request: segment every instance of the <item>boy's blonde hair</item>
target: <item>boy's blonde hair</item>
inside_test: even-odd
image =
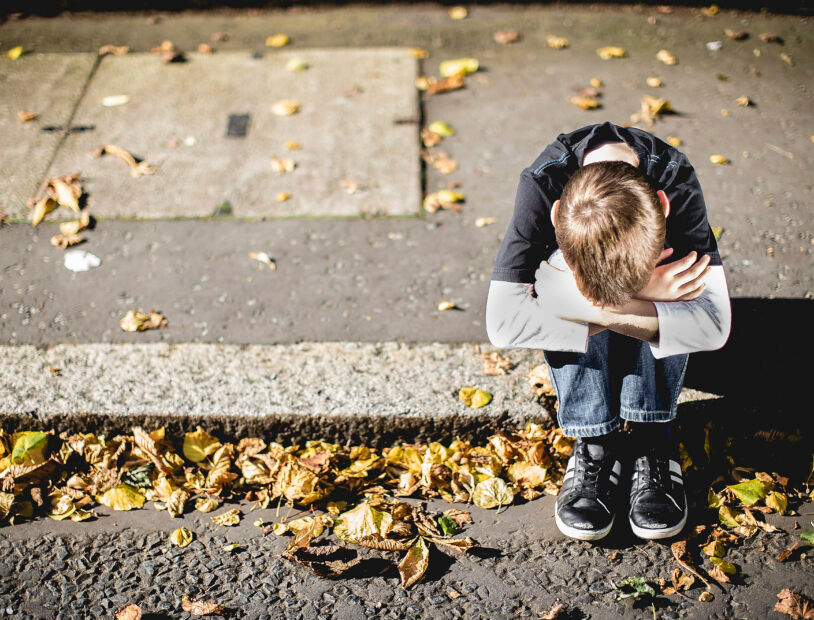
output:
[[[591,301],[605,305],[621,305],[628,301],[648,283],[664,244],[666,232],[666,220],[662,205],[656,192],[644,176],[632,165],[619,161],[604,161],[586,165],[573,174],[564,188],[557,213],[555,230],[557,241],[583,295]]]

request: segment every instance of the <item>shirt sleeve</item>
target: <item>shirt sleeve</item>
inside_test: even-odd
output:
[[[654,302],[657,311],[659,326],[658,342],[650,344],[651,351],[657,360],[672,355],[719,349],[724,345],[729,336],[731,325],[731,306],[723,266],[717,265],[711,267],[706,277],[707,286],[700,297],[692,301]]]
[[[499,348],[525,348],[558,351],[586,352],[588,341],[588,324],[561,319],[546,311],[538,297],[532,296],[532,285],[505,281],[491,280],[487,301],[486,314],[487,334],[491,343]]]

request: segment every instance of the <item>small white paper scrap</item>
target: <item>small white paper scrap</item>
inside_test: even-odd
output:
[[[75,272],[83,272],[99,266],[102,263],[100,258],[84,250],[70,250],[64,254],[64,266],[68,269]]]

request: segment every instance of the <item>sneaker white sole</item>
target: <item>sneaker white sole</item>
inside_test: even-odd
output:
[[[686,524],[687,518],[687,514],[685,513],[681,521],[675,526],[668,528],[642,528],[634,524],[632,520],[629,520],[632,531],[638,538],[649,540],[654,540],[672,537],[680,533]]]
[[[581,540],[591,541],[601,539],[608,535],[608,534],[612,528],[615,517],[612,517],[610,524],[606,527],[600,530],[585,530],[571,527],[562,522],[555,511],[555,522],[560,532],[569,537]]]

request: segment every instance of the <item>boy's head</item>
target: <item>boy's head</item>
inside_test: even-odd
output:
[[[669,203],[663,192],[656,192],[642,174],[629,163],[618,161],[602,161],[584,166],[575,172],[566,185],[560,199],[551,211],[558,244],[582,294],[588,299],[602,305],[622,305],[647,284],[664,246]]]

